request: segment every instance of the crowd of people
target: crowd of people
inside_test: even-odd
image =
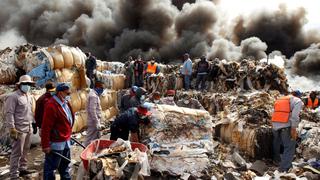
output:
[[[32,110],[32,100],[29,92],[34,83],[29,75],[22,75],[17,84],[17,89],[7,97],[4,110],[7,125],[12,142],[12,151],[10,159],[10,175],[11,179],[18,179],[19,177],[33,172],[27,169],[27,155],[30,145],[30,136],[32,132],[36,134],[38,130],[41,138],[41,144],[42,150],[45,154],[43,179],[55,179],[55,169],[59,172],[61,179],[71,179],[69,168],[70,162],[59,155],[61,155],[70,160],[70,155],[72,127],[75,120],[75,116],[70,103],[70,85],[66,83],[60,83],[56,85],[52,82],[48,82],[45,87],[47,91],[36,102],[35,116],[33,116]],[[187,91],[178,99],[175,90],[171,89],[166,92],[164,96],[159,92],[153,92],[149,94],[143,87],[143,82],[145,77],[160,71],[159,67],[153,59],[145,65],[139,57],[133,64],[131,72],[135,76],[128,76],[128,79],[132,80],[134,85],[122,96],[119,109],[120,113],[114,120],[110,128],[111,135],[110,139],[115,140],[118,138],[135,142],[139,142],[139,124],[150,124],[150,103],[155,104],[163,104],[205,110],[198,100],[193,98]],[[301,100],[301,93],[294,90],[292,94],[280,98],[275,102],[274,111],[272,118],[274,141],[274,163],[280,163],[280,171],[287,171],[292,167],[292,162],[295,151],[295,146],[297,135],[296,131],[299,121],[299,114],[304,104],[309,108],[314,109],[319,106],[319,101],[316,92],[311,92],[309,98]],[[88,96],[86,110],[88,114],[87,123],[87,134],[85,142],[86,147],[92,141],[100,138],[100,132],[103,128],[102,117],[102,112],[100,102],[100,97],[104,90],[104,83],[94,78],[95,64],[92,58],[86,66],[92,70],[87,71],[87,75],[91,77],[91,88]],[[196,85],[200,89],[205,89],[205,83],[210,67],[204,55],[196,66],[197,78]],[[190,81],[192,74],[192,62],[187,54],[185,54],[181,72],[184,78],[184,86],[186,91],[190,89]],[[284,148],[283,154],[280,158],[280,143]]]

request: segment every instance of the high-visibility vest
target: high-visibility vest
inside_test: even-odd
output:
[[[155,62],[153,65],[150,63],[149,62],[147,68],[146,72],[152,74],[156,73],[156,70],[157,66]]]
[[[318,107],[318,102],[319,104],[318,99],[319,98],[315,98],[314,102],[313,103],[310,97],[308,99],[307,107],[309,108],[313,108],[311,109]]]
[[[290,104],[290,100],[291,96],[283,96],[285,97],[281,97],[275,101],[274,108],[274,112],[272,116],[272,122],[287,123],[289,120],[290,113],[291,111]]]

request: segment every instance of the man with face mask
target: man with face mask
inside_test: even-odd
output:
[[[4,111],[6,120],[6,125],[9,130],[12,141],[12,150],[10,158],[10,179],[17,179],[21,176],[35,172],[33,171],[27,170],[27,152],[30,148],[30,139],[32,124],[34,121],[32,110],[32,100],[29,92],[34,83],[29,75],[24,75],[20,77],[18,84],[17,82],[18,89],[9,95],[6,99],[4,107]]]
[[[131,97],[129,101],[128,108],[137,107],[145,102],[146,98],[147,91],[145,91],[147,90],[141,87],[139,87],[136,91],[135,96]]]
[[[192,96],[187,93],[185,93],[182,95],[182,99],[177,102],[177,106],[182,107],[190,108],[192,109],[196,109],[205,110],[201,104],[197,99],[190,97]]]
[[[99,81],[97,81],[96,80],[94,89],[91,89],[88,96],[87,106],[86,108],[88,116],[87,119],[87,134],[85,144],[85,146],[88,146],[93,140],[101,138],[99,132],[102,128],[101,121],[101,112],[102,110],[100,102],[100,97],[104,90],[104,86],[103,82]]]
[[[153,95],[145,101],[148,102],[150,102],[156,104],[163,104],[160,99],[161,99],[161,94],[157,91],[151,94]]]
[[[175,106],[176,105],[174,100],[175,94],[175,90],[168,90],[166,94],[166,97],[160,99],[160,101],[163,103],[161,104],[171,105]]]
[[[56,154],[58,153],[70,159],[70,150],[71,144],[70,139],[72,131],[72,126],[74,122],[74,114],[71,107],[70,102],[70,86],[65,83],[59,83],[56,88],[56,93],[47,103],[45,108],[41,131],[41,140],[42,150],[45,154],[45,158],[43,176],[43,180],[51,179],[55,179],[55,170],[58,169],[61,179],[69,180],[71,179],[69,165],[70,162],[63,159]]]
[[[139,142],[139,124],[141,123],[146,124],[150,123],[150,120],[149,120],[151,113],[145,105],[141,105],[137,108],[131,108],[125,112],[119,115],[114,121],[111,126],[111,133],[110,140],[116,140],[120,138],[124,140],[128,140],[129,136],[129,132],[130,134],[130,141],[133,142]]]
[[[46,92],[46,93],[39,97],[37,101],[36,100],[35,115],[35,121],[36,123],[32,125],[35,126],[36,124],[36,127],[34,127],[34,132],[32,133],[36,134],[37,132],[37,127],[40,128],[41,128],[42,121],[44,112],[45,105],[55,92],[55,87],[53,83],[54,82],[49,82],[45,84]]]

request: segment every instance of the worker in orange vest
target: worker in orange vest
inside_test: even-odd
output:
[[[299,123],[300,117],[299,119],[300,112],[303,106],[302,100],[300,99],[301,95],[300,91],[296,90],[291,93],[291,95],[281,97],[275,101],[274,108],[274,112],[272,116],[273,136],[273,161],[277,164],[280,162],[279,172],[287,172],[292,166],[292,162],[294,157],[297,134],[297,128]],[[280,146],[283,144],[284,150],[282,155],[280,159]]]
[[[305,102],[306,106],[307,107],[311,109],[316,109],[319,105],[319,98],[317,98],[317,93],[315,91],[311,91],[308,98],[306,98],[304,102]]]
[[[150,76],[152,74],[158,74],[160,70],[159,67],[155,61],[155,59],[156,58],[152,57],[151,61],[147,63],[146,68],[146,77]]]

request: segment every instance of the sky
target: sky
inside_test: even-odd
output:
[[[307,10],[307,14],[306,17],[308,21],[304,28],[307,29],[320,29],[320,1],[318,0],[220,0],[219,6],[223,9],[228,16],[233,17],[242,14],[242,15],[246,15],[252,12],[261,10],[266,9],[278,9],[279,5],[282,4],[286,4],[289,10],[290,9],[294,9],[299,7],[303,7]]]

